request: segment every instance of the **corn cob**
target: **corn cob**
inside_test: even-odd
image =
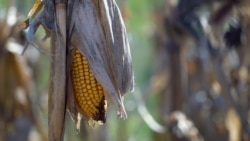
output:
[[[107,104],[106,102],[103,88],[96,79],[88,64],[87,58],[81,54],[79,50],[75,48],[73,59],[71,70],[71,75],[73,88],[75,97],[77,102],[81,109],[87,117],[96,121],[98,121],[105,122],[106,118],[106,112]]]

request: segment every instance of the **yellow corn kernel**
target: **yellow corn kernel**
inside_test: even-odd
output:
[[[86,57],[81,54],[78,49],[75,49],[73,59],[71,70],[71,75],[73,88],[75,97],[78,104],[87,117],[94,120],[99,121],[105,122],[106,118],[106,110],[107,104],[105,101],[105,97],[103,88],[96,79],[93,74],[88,64]]]

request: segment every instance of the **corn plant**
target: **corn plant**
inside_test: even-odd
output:
[[[63,140],[65,113],[67,108],[78,129],[80,128],[80,122],[82,117],[90,123],[105,123],[106,119],[106,112],[112,100],[116,102],[118,106],[118,115],[122,118],[128,118],[123,103],[123,95],[133,90],[134,82],[131,60],[130,50],[125,27],[119,9],[114,0],[37,0],[29,15],[27,20],[22,24],[22,28],[29,27],[27,35],[28,42],[35,46],[33,35],[41,24],[47,33],[46,37],[51,37],[51,53],[50,51],[51,61],[50,86],[49,93],[49,140]],[[43,8],[40,14],[36,15]]]

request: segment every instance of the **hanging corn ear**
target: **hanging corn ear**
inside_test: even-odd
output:
[[[82,0],[78,1],[72,1],[69,6],[69,15],[71,16],[69,28],[70,41],[68,48],[70,53],[68,58],[72,60],[68,67],[74,68],[75,55],[80,54],[88,64],[91,72],[95,78],[96,85],[95,88],[91,87],[92,92],[88,93],[87,84],[86,85],[85,90],[83,86],[82,96],[77,92],[79,81],[75,81],[80,77],[77,77],[72,74],[70,80],[73,81],[72,85],[72,90],[69,89],[69,95],[73,92],[75,96],[85,100],[86,98],[84,94],[92,100],[88,101],[91,106],[87,107],[81,106],[85,103],[79,99],[75,99],[80,106],[69,104],[69,109],[75,121],[77,121],[77,113],[79,112],[90,120],[105,121],[106,105],[106,100],[109,105],[110,100],[115,100],[118,104],[119,108],[118,112],[120,117],[125,118],[127,117],[123,104],[122,96],[127,92],[133,90],[133,76],[130,52],[125,28],[118,8],[113,0]],[[98,92],[98,99],[92,98],[94,91],[99,84],[101,86],[103,91]],[[92,108],[89,113],[86,109],[91,109]],[[77,53],[71,53],[76,50]],[[83,84],[89,82],[86,80]]]
[[[82,117],[89,121],[96,121],[104,123],[106,119],[106,112],[111,100],[115,100],[119,108],[118,113],[121,118],[126,118],[127,116],[123,103],[122,96],[129,91],[133,91],[134,81],[131,60],[130,50],[124,24],[119,10],[114,0],[43,0],[44,8],[43,12],[38,16],[36,24],[29,24],[29,31],[36,31],[37,24],[42,24],[46,30],[50,30],[52,38],[51,54],[52,52],[50,94],[49,121],[52,136],[50,139],[62,140],[64,113],[65,99],[66,99],[67,108],[78,127]],[[61,129],[56,130],[58,124]],[[64,21],[67,21],[66,26]],[[66,15],[63,13],[67,11]],[[59,120],[56,119],[60,116]]]

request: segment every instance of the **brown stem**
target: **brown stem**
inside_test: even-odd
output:
[[[54,31],[52,32],[51,47],[52,56],[51,65],[50,83],[49,96],[49,127],[48,131],[49,141],[63,141],[64,129],[65,114],[66,108],[66,53],[66,4],[64,3],[56,3],[55,8],[55,16],[56,16],[55,20],[57,27],[56,25],[55,33]]]

